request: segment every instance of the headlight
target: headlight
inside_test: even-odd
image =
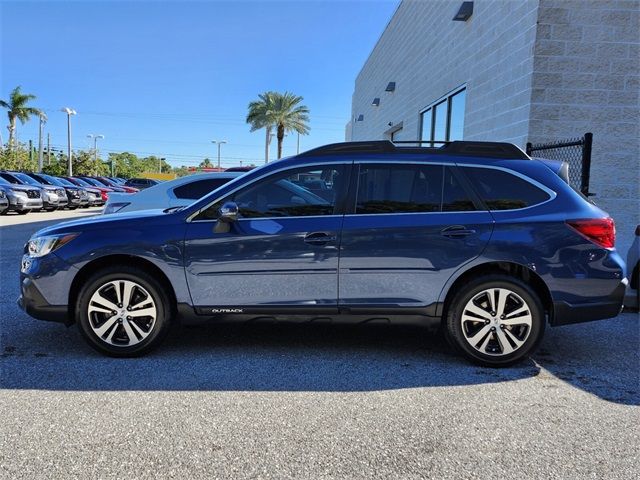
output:
[[[104,210],[102,214],[110,214],[115,213],[119,211],[130,204],[132,202],[115,202],[117,203],[112,203],[107,205]]]
[[[61,247],[78,236],[77,232],[76,233],[67,234],[47,236],[37,237],[29,240],[26,246],[26,253],[30,257],[34,258],[37,257],[41,257]]]

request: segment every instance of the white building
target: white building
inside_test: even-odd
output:
[[[596,194],[594,201],[612,214],[618,226],[618,248],[626,254],[635,227],[640,221],[640,129],[639,78],[640,72],[640,0],[476,0],[463,4],[462,0],[406,0],[401,2],[356,79],[352,103],[352,118],[346,128],[346,140],[392,139],[397,140],[488,140],[512,142],[524,148],[527,142],[549,142],[594,133],[590,190]],[[460,11],[466,19],[453,20]]]

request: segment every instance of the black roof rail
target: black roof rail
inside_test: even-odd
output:
[[[400,141],[392,142],[388,140],[381,140],[377,141],[364,141],[336,143],[323,146],[298,154],[300,157],[352,153],[427,153],[502,159],[531,159],[526,153],[514,144],[503,142],[465,141]],[[431,146],[416,146],[417,145],[428,144]],[[433,144],[443,144],[434,148]]]

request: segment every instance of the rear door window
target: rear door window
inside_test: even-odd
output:
[[[530,207],[547,201],[550,197],[548,193],[530,182],[518,176],[503,170],[492,168],[463,167],[462,169],[473,185],[481,198],[490,210],[510,210]]]
[[[443,177],[443,165],[399,164],[366,164],[360,165],[355,214],[417,213],[426,212],[441,212]]]
[[[444,176],[442,211],[450,212],[471,211],[475,211],[476,207],[474,202],[468,191],[464,188],[458,178],[450,167],[446,167],[444,174]]]

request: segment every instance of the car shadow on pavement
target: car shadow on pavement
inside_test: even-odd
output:
[[[66,330],[58,325],[42,325],[51,328],[62,328],[56,338],[52,331],[46,333],[51,342],[47,351],[27,351],[15,345],[8,345],[3,335],[2,373],[1,386],[10,389],[87,390],[309,391],[343,392],[370,391],[408,388],[487,384],[531,378],[539,373],[538,367],[530,360],[509,369],[482,368],[473,365],[454,354],[440,337],[417,327],[355,326],[324,326],[285,324],[261,325],[223,324],[199,327],[177,327],[159,349],[144,357],[129,359],[113,359],[96,354],[86,346],[75,329]],[[29,345],[29,335],[23,335],[20,342]],[[40,329],[35,323],[32,327],[34,338]],[[33,339],[41,345],[43,339]]]
[[[93,391],[143,390],[180,391],[299,391],[354,392],[412,388],[492,384],[533,378],[551,393],[565,383],[608,401],[629,405],[640,405],[638,386],[637,320],[631,315],[623,315],[617,319],[589,324],[589,330],[577,326],[549,329],[541,347],[533,358],[510,368],[496,369],[474,366],[452,352],[440,336],[417,327],[272,324],[223,324],[198,327],[175,327],[162,348],[142,358],[118,359],[103,357],[86,347],[76,330],[48,324],[32,323],[30,336],[39,337],[46,326],[49,343],[46,351],[26,351],[3,343],[2,388]],[[612,355],[611,346],[616,344],[625,348]],[[630,362],[627,366],[619,361],[622,356]],[[615,325],[617,329],[607,328],[608,321]],[[42,345],[42,338],[34,338],[34,342]],[[29,338],[22,337],[28,346]]]
[[[545,371],[577,388],[612,402],[630,405],[640,405],[640,318],[637,313],[624,313],[613,319],[547,329],[543,342],[534,356],[535,362]]]

